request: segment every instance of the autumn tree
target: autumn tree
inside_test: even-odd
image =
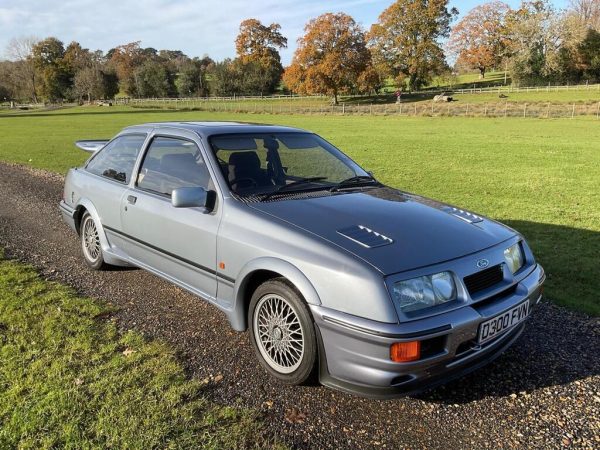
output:
[[[241,22],[240,26],[240,30],[235,42],[238,61],[237,64],[247,65],[252,64],[248,67],[254,74],[262,79],[259,83],[261,93],[269,93],[274,91],[281,78],[283,71],[279,53],[279,49],[287,47],[287,40],[280,32],[281,28],[279,24],[273,23],[268,26],[264,25],[257,19],[248,19]],[[260,67],[256,66],[257,63]]]
[[[362,72],[368,68],[370,63],[370,54],[366,46],[365,34],[361,26],[356,23],[352,17],[343,13],[326,13],[310,21],[305,28],[305,35],[298,40],[298,47],[294,54],[291,66],[285,71],[283,79],[287,87],[294,92],[306,94],[324,94],[332,96],[336,105],[338,101],[338,95],[348,91],[355,87]]]
[[[136,85],[134,77],[134,73],[144,60],[140,46],[140,41],[130,43],[118,46],[112,49],[107,53],[108,63],[118,76],[120,89],[129,95],[136,95]]]
[[[587,28],[593,29],[600,32],[600,0],[570,0],[570,4],[567,12],[575,17]]]
[[[104,96],[104,79],[102,71],[98,67],[90,66],[81,69],[77,72],[74,78],[73,87],[74,92],[79,98],[86,97],[89,103],[93,99],[98,99]]]
[[[439,41],[449,36],[451,20],[459,13],[455,8],[448,9],[448,0],[397,0],[380,15],[377,23],[372,26],[369,35],[369,44],[372,51],[375,65],[387,68],[387,73],[395,78],[398,84],[402,84],[406,80],[409,90],[418,89],[427,83],[434,75],[439,73],[446,67],[445,56]]]
[[[505,17],[511,8],[505,3],[498,0],[494,0],[477,6],[469,11],[452,29],[448,43],[448,47],[459,59],[470,67],[479,70],[481,78],[484,78],[487,70],[499,64],[505,55],[506,37],[504,23]]]

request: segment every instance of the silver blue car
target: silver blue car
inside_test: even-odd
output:
[[[385,186],[330,143],[313,133],[289,127],[220,122],[169,122],[129,126],[111,140],[79,141],[76,145],[93,153],[84,165],[67,173],[60,209],[66,222],[79,234],[84,259],[93,270],[109,265],[141,267],[203,298],[225,313],[233,329],[248,332],[259,361],[269,374],[287,384],[299,384],[311,379],[344,391],[381,398],[414,393],[465,374],[493,360],[517,340],[541,296],[545,275],[522,236],[508,227],[472,212]]]

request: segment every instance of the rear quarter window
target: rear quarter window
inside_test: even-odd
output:
[[[116,138],[109,143],[95,155],[87,164],[86,169],[88,172],[124,183],[128,183],[131,178],[133,169],[139,153],[146,138],[146,135],[140,134],[134,134],[130,135],[123,135]]]

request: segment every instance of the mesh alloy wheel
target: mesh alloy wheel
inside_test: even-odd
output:
[[[283,297],[272,294],[267,294],[259,300],[254,312],[254,334],[261,353],[266,362],[275,370],[284,374],[291,373],[299,367],[304,353],[304,333],[296,311]]]
[[[99,270],[105,266],[100,239],[99,231],[91,215],[86,211],[81,221],[80,231],[81,245],[85,261],[92,269]]]
[[[316,374],[317,360],[317,338],[313,319],[308,305],[298,290],[286,278],[273,278],[259,285],[253,293],[248,310],[248,320],[250,331],[250,340],[261,365],[275,378],[288,385],[297,385],[314,380]]]

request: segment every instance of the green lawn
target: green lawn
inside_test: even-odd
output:
[[[73,108],[60,111],[13,116],[0,115],[0,159],[44,168],[62,173],[85,160],[87,155],[71,145],[77,139],[110,137],[124,126],[149,121],[184,120],[235,120],[284,124],[314,130],[337,145],[387,184],[465,207],[505,222],[524,233],[549,275],[546,292],[549,299],[563,305],[600,316],[598,264],[600,256],[600,126],[596,119],[586,118],[550,120],[509,118],[505,119],[482,118],[333,116],[238,114],[134,110],[123,108]]]
[[[138,333],[118,334],[115,324],[105,318],[109,310],[92,300],[78,297],[68,288],[40,279],[33,269],[4,259],[0,251],[0,448],[40,449],[45,448],[128,448],[132,449],[169,448],[261,448],[275,446],[262,435],[262,427],[254,412],[241,409],[216,405],[206,399],[202,382],[188,379],[171,350],[163,344],[145,341]]]

